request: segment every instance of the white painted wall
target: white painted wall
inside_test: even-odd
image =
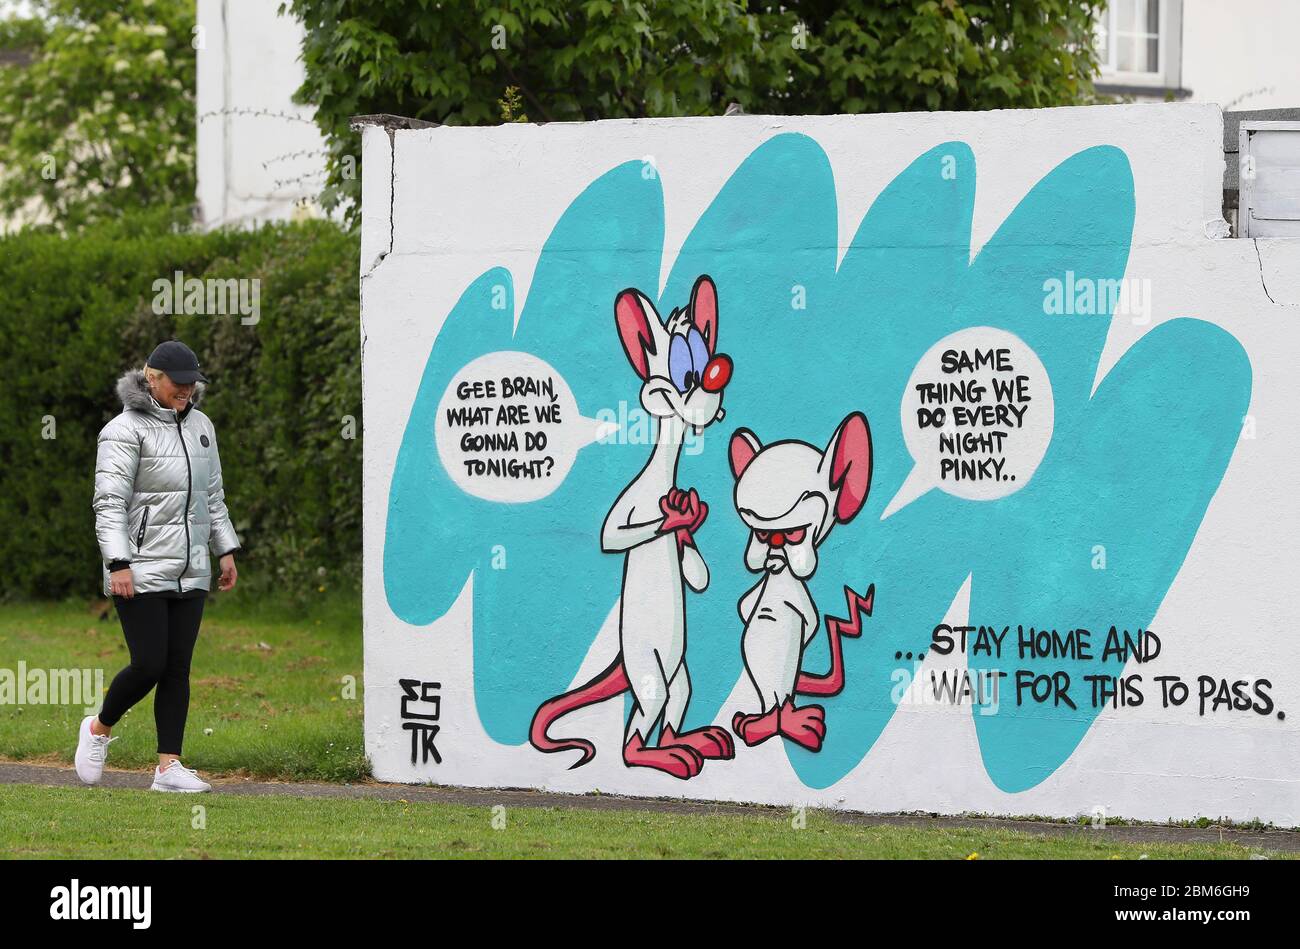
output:
[[[727,117],[396,131],[366,128],[361,270],[363,323],[365,743],[377,777],[384,780],[762,802],[885,811],[910,810],[1075,816],[1102,808],[1111,816],[1156,820],[1209,816],[1300,825],[1300,640],[1292,634],[1292,594],[1300,580],[1300,498],[1294,490],[1295,443],[1287,433],[1300,392],[1293,356],[1300,344],[1300,286],[1285,276],[1300,271],[1300,242],[1218,239],[1223,166],[1221,113],[1216,107],[1181,104],[1052,110],[811,117]],[[1148,675],[1268,672],[1277,706],[1292,717],[1198,717],[1194,710],[1144,706],[1102,711],[1072,755],[1051,777],[1023,793],[1004,793],[985,772],[969,708],[901,706],[863,761],[836,784],[819,790],[803,786],[778,739],[708,766],[690,782],[622,765],[619,755],[624,717],[621,699],[575,712],[557,732],[592,736],[600,750],[591,765],[567,771],[573,757],[492,742],[475,712],[472,575],[447,613],[427,627],[409,626],[391,611],[384,586],[383,562],[390,484],[414,394],[442,323],[468,285],[492,265],[510,269],[518,314],[525,304],[540,250],[562,212],[590,182],[621,163],[653,155],[667,203],[663,271],[666,275],[691,228],[741,161],[772,136],[793,131],[809,135],[826,151],[836,177],[841,252],[876,195],[921,153],[954,139],[970,144],[978,172],[970,253],[975,255],[1036,181],[1082,148],[1110,144],[1126,151],[1135,180],[1136,216],[1127,275],[1156,286],[1149,324],[1115,316],[1097,369],[1100,380],[1132,344],[1165,321],[1190,315],[1227,329],[1245,348],[1254,370],[1250,410],[1260,437],[1240,441],[1197,535],[1151,626],[1171,633]],[[414,676],[442,682],[441,764],[411,764],[409,735],[401,729],[399,678]],[[587,681],[618,649],[618,609],[611,611],[573,682]],[[948,622],[968,620],[969,583],[954,591]],[[725,726],[750,687],[743,677],[716,723]],[[722,552],[713,570],[738,569],[738,552]],[[712,498],[715,518],[734,515],[726,498]],[[728,337],[723,287],[723,345]]]
[[[203,226],[246,225],[320,213],[315,200],[324,179],[324,141],[312,120],[314,108],[293,104],[291,97],[303,80],[301,56],[302,25],[292,16],[277,14],[279,4],[270,0],[197,0],[197,20],[202,44],[197,53],[197,194]]]

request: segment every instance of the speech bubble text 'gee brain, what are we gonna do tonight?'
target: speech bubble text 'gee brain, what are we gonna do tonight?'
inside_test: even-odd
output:
[[[551,493],[566,477],[580,448],[601,437],[609,425],[581,416],[569,385],[547,363],[526,353],[502,351],[487,354],[470,362],[452,378],[439,404],[436,422],[436,440],[439,457],[452,480],[468,493],[490,501],[517,502],[537,500]]]

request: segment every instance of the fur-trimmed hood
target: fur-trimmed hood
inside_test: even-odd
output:
[[[156,402],[150,391],[142,369],[137,368],[126,371],[117,381],[116,392],[124,408],[147,412],[158,411],[170,411]],[[197,407],[206,391],[206,383],[197,381],[189,402],[192,407]]]

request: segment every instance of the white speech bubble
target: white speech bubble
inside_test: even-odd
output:
[[[486,354],[465,365],[453,376],[439,403],[435,425],[435,440],[439,458],[451,479],[465,492],[490,501],[515,503],[539,500],[557,489],[571,468],[579,450],[605,434],[610,424],[581,416],[572,391],[562,377],[544,361],[525,352],[499,351]]]
[[[1027,484],[1043,458],[1051,440],[1054,421],[1053,393],[1047,373],[1034,351],[1014,334],[992,327],[973,327],[949,335],[931,347],[916,365],[904,391],[900,408],[903,436],[915,465],[880,517],[884,519],[934,488],[965,500],[986,501],[1008,496]]]

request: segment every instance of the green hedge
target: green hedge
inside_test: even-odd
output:
[[[91,504],[97,433],[122,408],[115,394],[116,379],[128,367],[139,367],[157,342],[177,337],[194,348],[211,383],[202,405],[219,432],[228,504],[246,552],[239,558],[243,585],[306,594],[357,581],[359,576],[361,428],[357,241],[331,224],[321,221],[203,234],[176,230],[157,214],[84,230],[71,238],[31,231],[0,238],[0,565],[0,599],[94,595],[99,588],[99,559]],[[252,325],[238,315],[156,314],[154,282],[178,271],[189,277],[260,281],[260,318]],[[353,438],[344,437],[347,416],[354,418]]]

